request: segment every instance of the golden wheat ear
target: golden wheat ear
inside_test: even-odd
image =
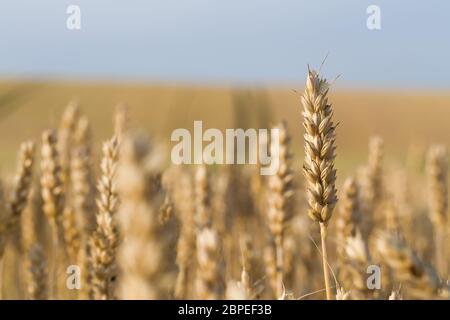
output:
[[[329,268],[327,255],[326,240],[327,227],[337,201],[337,193],[335,185],[336,177],[336,169],[334,168],[335,154],[335,130],[336,126],[333,122],[333,108],[328,102],[329,83],[316,72],[309,70],[307,79],[305,92],[302,96],[303,112],[303,124],[305,131],[304,137],[305,145],[305,156],[303,170],[307,185],[308,211],[309,217],[314,221],[319,223],[321,236],[323,268],[327,299],[331,300],[333,295],[331,291],[328,268]]]
[[[109,300],[114,298],[115,282],[114,280],[117,276],[116,257],[116,253],[119,242],[119,238],[118,227],[116,221],[116,213],[118,202],[118,197],[116,187],[116,175],[118,160],[118,141],[115,137],[103,144],[103,157],[101,161],[101,176],[98,182],[98,189],[99,193],[97,201],[98,209],[96,213],[96,220],[97,224],[96,229],[90,237],[91,281],[91,296],[97,300]]]

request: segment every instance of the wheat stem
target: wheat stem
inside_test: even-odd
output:
[[[332,300],[332,295],[330,281],[329,269],[328,260],[327,248],[326,244],[327,228],[325,224],[324,223],[320,223],[320,229],[322,258],[323,268],[324,278],[326,290],[326,294],[327,300]]]

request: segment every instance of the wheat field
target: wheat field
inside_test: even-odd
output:
[[[450,115],[450,95],[440,92],[397,92],[336,89],[315,72],[309,70],[304,88],[246,88],[84,84],[4,81],[0,83],[0,298],[5,299],[308,299],[353,300],[448,299],[450,292],[449,274],[450,260],[448,205],[448,153],[445,145],[450,142],[446,117]],[[177,128],[192,129],[192,121],[200,119],[210,128],[276,128],[280,129],[279,167],[275,175],[261,176],[256,165],[173,165],[170,160],[170,133]]]

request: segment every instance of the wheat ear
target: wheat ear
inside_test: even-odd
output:
[[[72,144],[73,140],[73,136],[80,113],[78,102],[74,100],[69,103],[64,112],[61,119],[58,132],[58,151],[60,155],[60,159],[62,174],[62,179],[65,185],[68,183],[70,176],[70,164]]]
[[[42,247],[38,244],[33,244],[30,249],[28,253],[28,265],[29,279],[27,287],[28,297],[33,300],[44,300],[48,299],[47,285],[48,277],[46,261],[44,253]]]
[[[91,138],[89,120],[84,116],[78,119],[73,137],[74,146],[72,150],[70,169],[71,194],[70,194],[75,215],[75,220],[80,229],[80,239],[81,249],[78,257],[79,263],[83,270],[82,275],[82,288],[80,292],[82,299],[92,298],[88,294],[92,292],[90,286],[91,282],[90,249],[89,237],[95,229],[95,190],[91,164]]]
[[[74,209],[79,218],[83,232],[82,235],[86,236],[94,230],[95,222],[95,215],[93,214],[95,205],[94,189],[91,168],[90,131],[89,122],[86,117],[81,117],[78,121],[73,139],[74,141],[74,146],[71,158],[71,169],[72,197]]]
[[[58,133],[58,142],[57,146],[60,157],[61,171],[61,177],[65,190],[65,197],[70,200],[71,186],[70,180],[71,176],[72,154],[74,146],[74,135],[80,116],[80,110],[78,101],[72,100],[64,111],[60,121]],[[70,263],[77,263],[81,245],[81,236],[73,205],[70,201],[66,201],[62,216],[62,233],[63,233],[65,249]]]
[[[98,187],[99,195],[97,201],[98,210],[96,215],[97,227],[90,239],[92,276],[92,295],[94,299],[99,299],[104,300],[113,298],[114,290],[114,280],[116,277],[115,259],[118,242],[118,229],[115,220],[115,214],[118,201],[115,179],[118,159],[118,142],[116,137],[103,144],[103,157],[101,161],[101,176],[98,182]]]
[[[42,136],[41,161],[41,169],[42,173],[40,181],[41,183],[41,190],[43,202],[43,211],[47,218],[51,228],[53,245],[53,250],[51,274],[52,284],[52,297],[57,299],[57,286],[58,272],[57,268],[58,262],[58,241],[59,236],[58,231],[60,219],[64,206],[64,191],[61,176],[61,167],[59,161],[59,156],[56,145],[57,141],[56,132],[51,130],[44,132]]]
[[[34,160],[34,143],[30,141],[22,144],[20,149],[18,170],[16,175],[13,189],[11,198],[9,202],[9,210],[11,217],[11,228],[15,226],[18,222],[21,214],[27,203],[28,197],[30,190],[32,178],[32,172]]]
[[[359,203],[358,198],[359,192],[358,187],[355,180],[351,177],[346,179],[343,185],[342,190],[342,197],[339,202],[338,214],[336,222],[336,232],[338,240],[338,257],[342,257],[344,249],[343,243],[344,244],[347,238],[354,237],[356,233],[358,225],[361,219]]]
[[[217,231],[212,228],[210,184],[206,167],[202,165],[197,168],[195,175],[195,220],[197,228],[196,234],[197,262],[198,266],[196,283],[197,295],[199,299],[209,299],[213,300],[222,298],[223,292],[223,283],[221,277],[221,271],[220,240]]]
[[[309,209],[308,214],[311,219],[319,223],[320,228],[322,251],[323,268],[327,299],[331,301],[332,295],[329,276],[326,242],[327,225],[332,215],[337,200],[335,184],[336,178],[336,171],[334,167],[335,153],[335,125],[332,120],[333,116],[332,106],[328,102],[327,96],[329,89],[329,84],[314,71],[309,70],[305,91],[302,97],[305,134],[304,133],[305,147],[305,159],[303,167],[303,172],[307,182],[307,193]]]
[[[48,299],[48,274],[46,257],[43,249],[42,242],[37,232],[37,215],[39,212],[39,205],[37,200],[39,195],[35,188],[30,189],[29,200],[22,213],[21,226],[22,242],[23,246],[26,270],[26,291],[28,299],[37,300],[41,300]]]
[[[18,226],[21,214],[27,203],[32,181],[32,172],[34,160],[34,142],[25,142],[20,146],[18,169],[14,179],[14,183],[11,195],[8,202],[6,199],[0,199],[4,203],[0,204],[1,215],[0,220],[0,238],[2,238],[0,245],[0,257],[1,257],[4,245],[12,231]]]

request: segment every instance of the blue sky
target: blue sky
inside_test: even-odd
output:
[[[339,85],[366,87],[405,87],[450,88],[450,2],[442,0],[415,1],[401,0],[308,0],[130,0],[124,1],[102,0],[0,0],[0,77],[61,78],[208,83],[255,84],[282,84],[303,82],[307,63],[317,67],[328,52],[329,56],[323,70],[326,75],[332,77],[340,74]],[[81,7],[81,30],[69,31],[66,27],[66,9],[71,3]],[[366,28],[366,8],[373,3],[381,8],[381,30],[371,31]]]

